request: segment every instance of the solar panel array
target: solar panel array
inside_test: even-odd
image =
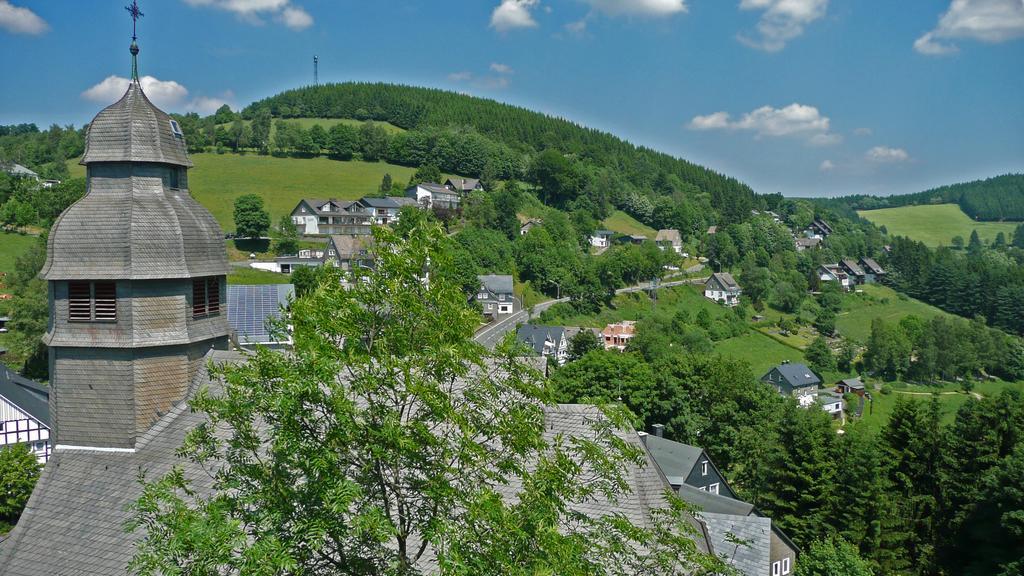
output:
[[[283,309],[294,295],[294,286],[290,284],[275,284],[271,285],[227,285],[228,320],[231,330],[235,333],[240,345],[265,344],[280,343],[281,336],[274,337],[271,333],[271,326],[281,318]]]

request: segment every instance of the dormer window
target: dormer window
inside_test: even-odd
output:
[[[116,322],[116,284],[112,282],[98,282],[77,281],[68,283],[69,322]]]
[[[176,120],[169,120],[171,130],[175,137],[181,138],[183,137],[183,133],[180,126]]]
[[[193,314],[194,319],[205,318],[220,315],[220,300],[219,279],[216,277],[193,279],[193,298],[192,302]]]

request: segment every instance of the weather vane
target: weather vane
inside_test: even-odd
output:
[[[133,41],[137,40],[136,31],[136,25],[138,19],[144,16],[144,12],[141,12],[137,4],[137,0],[133,0],[131,5],[124,7],[130,14],[133,21],[133,35],[132,37]]]

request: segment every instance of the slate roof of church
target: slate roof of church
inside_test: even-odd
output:
[[[0,545],[0,562],[6,576],[29,576],[59,574],[121,575],[134,553],[134,543],[141,535],[125,533],[123,526],[128,514],[125,507],[139,497],[141,489],[137,476],[141,470],[151,479],[167,473],[174,466],[181,466],[200,494],[212,490],[212,480],[196,465],[175,455],[187,432],[203,421],[204,415],[190,410],[186,402],[181,402],[140,438],[134,453],[57,449],[53,452],[17,526]],[[618,513],[639,526],[651,527],[651,511],[665,505],[668,482],[645,449],[643,464],[628,463],[622,475],[631,489],[614,503],[603,499],[593,499],[573,507],[578,511],[590,515]],[[555,405],[545,409],[545,434],[549,439],[557,435],[584,437],[592,433],[591,423],[603,416],[598,408],[588,405]],[[205,365],[190,385],[189,396],[207,384],[213,393],[219,392],[219,382],[211,381]],[[698,548],[709,552],[706,527],[694,517],[686,519],[695,532]],[[242,361],[244,357],[236,353],[214,351],[207,357],[215,363]],[[631,431],[616,431],[621,440],[643,450],[639,436]],[[505,497],[514,498],[518,487],[512,483],[497,488]],[[421,563],[428,573],[436,571],[435,561],[427,555]]]
[[[227,275],[228,265],[222,230],[209,211],[192,198],[188,190],[165,187],[161,171],[150,164],[138,164],[129,170],[123,167],[98,167],[90,174],[86,195],[66,210],[53,225],[48,241],[47,259],[40,276],[47,280],[126,280],[163,279]],[[191,167],[183,138],[172,134],[168,116],[150,103],[137,82],[132,82],[122,100],[99,113],[86,136],[86,151],[81,163],[128,162],[155,162]]]
[[[192,163],[188,157],[184,137],[173,130],[171,117],[151,103],[144,93],[138,81],[133,81],[120,100],[100,112],[89,125],[84,154],[80,163],[84,165],[96,162],[152,162],[191,167]]]

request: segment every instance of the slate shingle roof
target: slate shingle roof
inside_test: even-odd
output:
[[[719,285],[724,291],[739,291],[740,287],[730,273],[726,272],[719,273],[715,273],[709,278],[708,283],[712,283],[713,282]]]
[[[671,478],[686,478],[700,459],[704,452],[702,448],[673,441],[654,435],[647,435],[644,440],[647,448],[665,475]]]
[[[100,112],[89,125],[85,150],[81,163],[85,165],[95,162],[151,162],[191,167],[183,136],[174,133],[170,117],[150,102],[137,81],[133,81],[121,99]]]
[[[517,337],[519,341],[532,348],[536,354],[543,355],[545,342],[549,340],[557,346],[561,340],[565,337],[565,331],[563,327],[528,324],[522,324],[517,331]]]
[[[734,567],[746,576],[764,576],[769,573],[771,540],[771,519],[762,517],[711,513],[703,512],[698,515],[704,519],[712,545],[717,555],[725,558],[726,562]]]
[[[872,273],[877,275],[880,274],[885,274],[884,270],[874,259],[865,257],[861,259],[861,263]]]
[[[479,275],[478,278],[483,288],[487,291],[494,294],[513,294],[513,280],[511,275],[497,275],[491,274],[489,275]]]
[[[789,363],[780,365],[775,368],[788,383],[794,388],[806,386],[815,386],[821,383],[820,378],[804,364],[798,363]]]
[[[46,387],[21,376],[0,363],[0,397],[6,398],[10,402],[26,413],[46,426],[51,427],[48,399],[50,393]]]
[[[662,229],[657,232],[655,240],[657,242],[669,242],[674,246],[682,244],[681,236],[679,231],[675,229]]]

